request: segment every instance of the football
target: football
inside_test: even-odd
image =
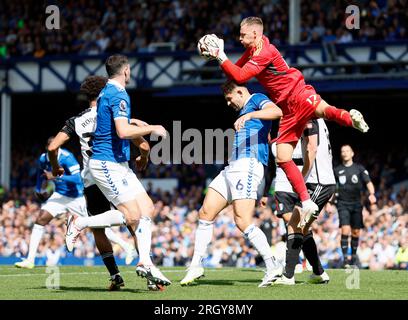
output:
[[[218,37],[215,37],[217,36],[211,34],[207,34],[202,37],[198,42],[197,47],[199,55],[207,59],[212,59],[213,57],[209,55],[209,48],[218,49]]]

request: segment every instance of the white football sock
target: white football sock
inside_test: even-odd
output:
[[[268,243],[265,235],[258,227],[252,224],[246,228],[244,232],[245,237],[249,240],[252,245],[258,252],[262,256],[266,266],[267,270],[271,270],[277,268],[279,265],[272,253],[271,248]]]
[[[31,238],[30,236],[29,251],[27,259],[27,260],[33,263],[35,262],[35,258],[39,244],[43,235],[45,227],[37,224],[34,224],[32,231]]]
[[[139,254],[140,259],[139,260],[142,264],[147,265],[154,265],[150,257],[151,244],[152,238],[152,232],[151,228],[152,222],[149,217],[142,216],[139,223],[138,227],[136,231],[137,243]]]
[[[192,258],[191,266],[201,266],[203,257],[206,255],[208,246],[212,240],[214,225],[214,221],[204,220],[200,219],[198,225],[195,236],[195,242],[193,260]]]
[[[121,211],[117,210],[110,210],[101,214],[93,216],[87,217],[78,217],[75,221],[75,226],[81,230],[87,227],[94,228],[104,228],[121,225],[126,225],[126,221]]]
[[[120,235],[115,232],[110,228],[105,228],[105,233],[108,239],[113,242],[117,244],[122,247],[125,251],[130,250],[131,248],[130,244],[125,241]]]

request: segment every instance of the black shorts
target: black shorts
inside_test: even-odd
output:
[[[336,190],[336,185],[324,185],[308,183],[307,182],[306,186],[310,196],[311,200],[317,204],[319,208],[319,214],[330,199],[332,197]]]
[[[347,203],[338,201],[337,205],[337,209],[339,217],[339,227],[343,226],[348,225],[353,229],[360,229],[364,228],[362,210],[362,206],[360,202],[354,203]]]
[[[277,217],[282,218],[283,214],[287,213],[291,213],[296,205],[301,207],[301,204],[298,197],[296,193],[285,192],[281,191],[276,191],[275,194],[275,198],[277,214],[276,215]]]
[[[323,185],[307,183],[306,186],[310,195],[312,201],[313,201],[317,204],[319,208],[319,212],[322,210],[335,191],[336,187],[335,185]],[[277,191],[275,194],[275,198],[277,210],[277,216],[281,218],[284,213],[292,212],[295,206],[296,205],[301,207],[301,203],[298,198],[297,194],[293,193]]]
[[[88,212],[88,215],[93,216],[103,213],[109,210],[111,210],[111,204],[106,198],[97,186],[98,185],[93,185],[84,189],[84,195],[86,199]]]

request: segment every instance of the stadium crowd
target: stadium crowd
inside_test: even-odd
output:
[[[241,47],[238,41],[240,21],[247,16],[254,15],[264,18],[265,32],[276,45],[286,44],[288,40],[288,0],[208,1],[182,0],[168,1],[142,0],[131,0],[93,1],[89,0],[57,2],[60,12],[60,29],[46,30],[45,23],[47,16],[44,6],[40,6],[32,1],[22,0],[8,1],[0,0],[0,57],[13,57],[24,56],[40,58],[49,55],[74,53],[88,55],[117,52],[127,54],[133,52],[146,52],[153,43],[173,43],[175,48],[182,50],[195,50],[196,41],[204,34],[209,32],[224,36],[227,48]],[[301,4],[301,43],[348,43],[354,41],[384,40],[389,41],[407,39],[408,13],[408,0],[368,0],[355,2],[360,7],[360,29],[349,30],[344,26],[347,16],[345,8],[354,2],[340,0],[309,1],[303,0]]]
[[[408,190],[403,187],[395,191],[391,188],[397,175],[401,180],[407,177],[408,171],[407,152],[398,150],[384,158],[378,153],[364,151],[364,159],[356,157],[356,161],[362,161],[370,172],[372,179],[376,186],[377,208],[365,208],[363,213],[365,226],[362,232],[358,255],[361,268],[377,269],[408,269]],[[184,266],[189,263],[193,252],[194,234],[197,224],[197,215],[205,193],[205,182],[208,175],[203,166],[150,166],[141,177],[161,178],[170,177],[179,179],[179,187],[172,192],[147,188],[155,204],[152,252],[154,260],[157,264],[167,266]],[[35,182],[36,160],[33,156],[18,149],[13,154],[13,177],[11,191],[0,189],[0,256],[7,257],[14,256],[23,258],[27,255],[29,239],[32,226],[39,211],[39,203],[34,197],[32,188]],[[256,258],[256,253],[235,226],[231,207],[227,207],[216,220],[214,238],[205,262],[206,266],[216,267],[227,266],[252,267],[258,265],[260,260]],[[327,212],[321,215],[314,227],[315,238],[324,267],[336,268],[342,266],[342,255],[340,247],[340,231],[338,227],[338,216],[335,210],[331,215]],[[46,226],[46,231],[39,248],[38,257],[43,264],[60,264],[67,255],[64,244],[65,219],[61,218]],[[285,227],[282,221],[273,214],[275,203],[272,195],[267,209],[257,207],[255,212],[256,222],[265,233],[276,255],[283,260],[285,256]],[[98,255],[91,232],[86,232],[81,235],[73,254],[74,256],[92,258]],[[131,239],[126,229],[117,227],[123,238],[131,243]],[[114,245],[114,254],[123,258],[125,254],[119,246]],[[365,194],[362,203],[367,203]]]

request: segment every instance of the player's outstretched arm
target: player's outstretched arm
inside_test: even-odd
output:
[[[163,126],[159,125],[149,125],[141,127],[136,126],[129,124],[127,118],[116,118],[115,123],[116,131],[119,138],[132,140],[149,134],[155,134],[164,138],[166,137],[167,133]]]
[[[61,146],[67,142],[70,138],[66,133],[61,131],[55,137],[51,142],[48,147],[48,155],[52,168],[52,174],[55,176],[59,176],[63,174],[64,172],[63,168],[59,166],[58,159],[58,151]]]

